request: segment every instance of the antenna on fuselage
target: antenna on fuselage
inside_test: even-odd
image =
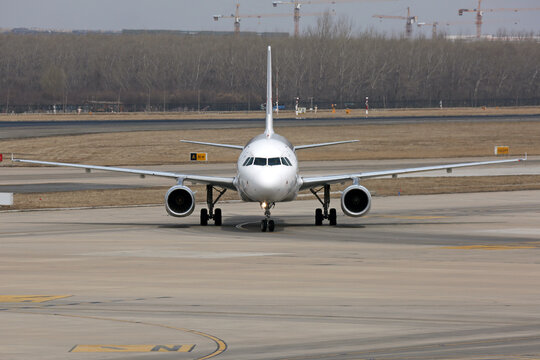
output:
[[[267,55],[267,91],[266,114],[266,124],[265,135],[268,137],[274,133],[273,126],[273,113],[272,115],[273,110],[272,101],[272,77],[271,54],[271,46],[268,46]]]

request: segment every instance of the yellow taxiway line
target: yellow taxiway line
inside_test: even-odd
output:
[[[65,298],[72,296],[73,295],[0,295],[0,303],[38,303]]]

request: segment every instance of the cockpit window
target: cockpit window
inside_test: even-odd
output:
[[[284,157],[282,157],[281,160],[282,164],[288,166],[292,166],[292,165],[289,160],[288,158]]]
[[[255,158],[253,164],[256,165],[261,166],[265,166],[267,163],[267,159],[265,158],[257,158],[259,157]]]
[[[248,157],[243,164],[243,166],[248,166],[252,164],[254,159],[253,157]]]
[[[270,166],[275,166],[279,165],[292,166],[292,164],[289,159],[285,157],[265,158],[253,157],[249,157],[244,161],[243,166],[248,166],[252,165],[263,166],[269,165]]]

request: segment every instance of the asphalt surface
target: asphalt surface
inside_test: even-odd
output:
[[[332,205],[338,208],[338,226],[313,227],[315,200],[278,204],[272,213],[277,225],[275,233],[261,233],[258,226],[263,213],[257,204],[234,202],[222,203],[224,226],[199,227],[197,212],[186,218],[167,217],[163,206],[48,211],[0,212],[0,359],[154,359],[158,357],[181,359],[294,359],[298,360],[407,359],[540,359],[540,224],[540,191],[517,192],[388,197],[374,197],[371,214],[362,218],[345,218],[334,199]],[[74,168],[2,168],[0,191],[26,192],[171,185],[171,180],[100,172],[88,174]],[[245,127],[259,127],[263,118],[243,121],[183,121],[27,123],[0,123],[0,138],[10,138],[123,131]],[[468,161],[469,159],[402,160],[304,163],[300,172],[308,174],[336,173]],[[539,174],[540,160],[536,157],[523,164],[456,170],[456,176]],[[435,119],[354,119],[284,120],[279,126],[317,124],[384,123],[438,121],[471,121],[467,117]],[[234,175],[232,164],[204,165],[155,166],[151,169],[214,175]],[[539,121],[540,117],[473,118],[477,121]]]
[[[362,218],[348,218],[339,213],[337,227],[312,225],[316,201],[302,201],[280,204],[271,212],[277,224],[275,233],[261,233],[258,226],[263,213],[257,204],[223,203],[223,226],[199,227],[197,214],[184,218],[169,218],[162,206],[103,209],[15,212],[3,212],[0,230],[0,269],[2,276],[0,299],[0,357],[8,359],[211,359],[295,359],[299,360],[402,359],[539,359],[540,353],[540,191],[374,198],[371,214]]]
[[[261,127],[264,121],[264,113],[259,116],[255,116],[251,119],[209,119],[147,120],[119,120],[97,121],[0,121],[0,139],[6,139],[66,135],[136,131],[165,130],[200,129],[242,128]],[[380,124],[394,124],[436,122],[451,121],[455,122],[484,121],[499,121],[503,122],[522,121],[540,121],[540,115],[505,115],[501,116],[452,116],[430,117],[382,117],[354,118],[285,119],[275,118],[274,125],[281,127],[285,126],[326,125],[332,124],[338,126],[363,124],[367,125]]]

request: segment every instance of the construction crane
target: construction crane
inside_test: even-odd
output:
[[[418,21],[418,17],[416,16],[411,16],[410,13],[410,9],[411,8],[407,7],[407,16],[402,16],[382,15],[376,14],[371,17],[373,17],[381,19],[395,19],[406,20],[406,30],[405,32],[407,37],[410,37],[412,34],[412,25]]]
[[[483,16],[484,12],[507,12],[530,11],[536,11],[540,10],[540,7],[534,8],[501,8],[481,9],[481,1],[483,0],[478,0],[478,5],[476,9],[458,9],[458,15],[461,16],[466,12],[476,12],[476,21],[475,21],[477,33],[477,38],[480,38],[482,34],[482,30],[481,30],[483,22]]]
[[[286,4],[294,6],[293,18],[294,22],[294,33],[295,37],[299,37],[300,9],[302,5],[311,4],[335,4],[344,2],[348,2],[363,1],[361,0],[314,0],[310,1],[308,0],[304,1],[294,0],[289,1],[273,1],[273,7],[280,5]],[[301,16],[310,16],[310,14],[304,14]],[[323,14],[322,12],[319,16]],[[378,1],[374,0],[372,1]]]
[[[418,22],[417,25],[418,27],[425,26],[432,26],[432,39],[435,39],[437,35],[437,26],[440,24],[437,22],[430,23],[422,22]]]
[[[471,22],[462,21],[450,22],[438,22],[436,21],[431,23],[423,22],[419,22],[417,23],[417,27],[428,26],[432,26],[432,38],[436,38],[437,34],[437,27],[440,26],[447,26],[461,24],[471,24]]]
[[[213,15],[213,20],[217,21],[221,18],[230,18],[234,19],[234,31],[237,35],[240,31],[240,18],[257,18],[259,19],[265,17],[287,17],[291,15],[286,13],[276,14],[271,13],[265,14],[239,14],[239,7],[240,5],[237,1],[236,7],[235,14],[227,15]],[[325,13],[307,13],[309,14],[304,14],[304,16],[320,16]]]

